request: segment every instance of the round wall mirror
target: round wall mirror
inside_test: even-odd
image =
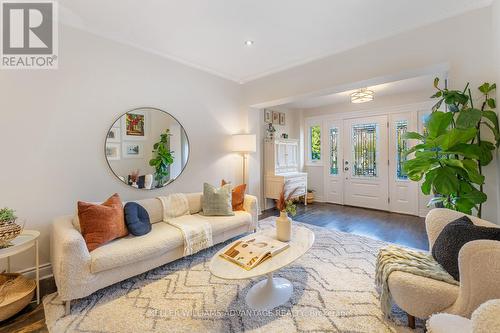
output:
[[[135,188],[150,190],[163,187],[174,181],[183,171],[188,161],[189,155],[189,140],[183,127],[171,114],[159,109],[146,107],[131,110],[124,114],[116,120],[107,133],[105,145],[105,156],[111,170],[122,182]]]

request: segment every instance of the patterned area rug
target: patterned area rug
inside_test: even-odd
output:
[[[263,278],[259,278],[249,281],[230,281],[217,278],[211,275],[208,266],[211,257],[228,241],[194,255],[162,266],[99,291],[85,298],[72,302],[71,315],[64,316],[64,308],[56,293],[44,297],[44,304],[47,326],[51,332],[278,332],[412,332],[406,325],[406,317],[401,310],[393,308],[392,319],[385,319],[381,313],[374,285],[374,266],[378,249],[387,243],[359,236],[295,222],[313,230],[317,238],[311,250],[290,266],[283,269],[275,274],[290,280],[295,288],[292,298],[282,306],[268,312],[254,312],[245,305],[245,295],[251,286]],[[262,229],[274,226],[274,216],[259,222]],[[421,333],[423,323],[418,321],[417,331]]]

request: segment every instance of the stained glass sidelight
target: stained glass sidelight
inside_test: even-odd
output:
[[[338,130],[337,128],[334,128],[330,129],[330,175],[338,175]]]
[[[354,176],[377,177],[377,171],[376,157],[377,153],[377,124],[363,124],[361,125],[355,125],[352,127],[353,159],[352,172]]]
[[[407,158],[405,153],[408,148],[408,144],[406,139],[404,139],[404,135],[407,131],[408,126],[408,122],[406,120],[396,121],[396,176],[398,180],[404,180],[409,179],[403,169],[403,165]]]

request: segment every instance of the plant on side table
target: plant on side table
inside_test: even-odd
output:
[[[14,210],[9,208],[2,208],[0,211],[0,248],[7,247],[11,245],[10,241],[18,236],[22,231],[22,226],[16,224],[17,217]]]
[[[296,214],[296,206],[292,199],[298,188],[293,189],[287,193],[286,187],[287,183],[286,182],[283,186],[279,199],[276,202],[276,207],[280,212],[280,216],[276,220],[276,225],[277,239],[281,241],[289,241],[291,238],[291,220],[288,215],[295,216]]]
[[[477,216],[481,217],[483,203],[487,201],[487,195],[482,191],[485,180],[481,169],[493,160],[493,151],[497,149],[500,143],[500,136],[498,118],[495,112],[496,102],[492,95],[496,88],[495,84],[485,83],[478,88],[482,95],[479,108],[476,107],[468,84],[463,91],[443,89],[439,88],[439,79],[435,78],[434,85],[438,91],[431,98],[440,98],[425,124],[424,133],[409,132],[405,134],[405,139],[415,139],[419,141],[415,146],[408,150],[407,154],[414,153],[414,157],[405,162],[404,169],[410,179],[414,181],[424,180],[421,186],[422,192],[428,196],[431,192],[434,196],[429,203],[437,206],[441,206],[471,215],[474,208],[477,212]],[[486,139],[485,128],[491,133],[494,140]],[[447,111],[437,111],[444,105]]]

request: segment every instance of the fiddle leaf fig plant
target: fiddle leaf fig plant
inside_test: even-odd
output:
[[[158,188],[164,186],[168,178],[169,174],[169,166],[174,163],[174,158],[173,153],[170,149],[170,133],[168,128],[165,132],[160,135],[160,141],[155,143],[153,146],[153,158],[149,161],[149,165],[155,168],[155,173],[154,177],[156,181],[156,185]]]
[[[472,214],[473,210],[477,210],[477,216],[481,217],[482,205],[487,199],[487,195],[482,191],[485,180],[481,169],[493,160],[493,151],[500,146],[500,134],[498,118],[494,110],[497,102],[493,96],[497,84],[485,83],[478,88],[481,95],[479,109],[475,105],[468,83],[463,91],[439,88],[439,79],[435,78],[434,85],[437,91],[432,97],[439,99],[425,123],[425,129],[423,133],[407,132],[404,138],[417,140],[419,142],[405,153],[413,155],[404,164],[404,170],[412,181],[423,181],[421,185],[422,192],[427,195],[433,194],[434,196],[429,203],[455,210],[468,214]],[[487,135],[484,130],[491,132],[490,139],[486,139]],[[445,111],[440,111],[444,105]]]

